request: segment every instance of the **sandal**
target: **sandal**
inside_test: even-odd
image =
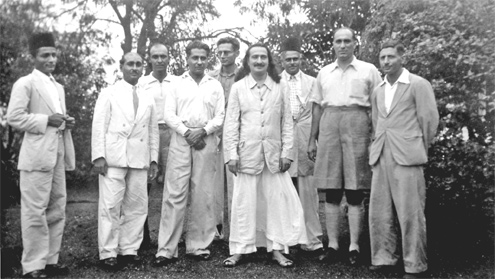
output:
[[[290,268],[294,267],[294,263],[293,261],[288,259],[284,257],[284,259],[280,259],[272,258],[272,261],[280,266],[280,267],[285,268]]]
[[[236,260],[234,259],[235,255],[228,258],[223,261],[223,266],[226,267],[230,267],[228,268],[234,267],[238,265],[242,259],[242,256],[240,257]]]

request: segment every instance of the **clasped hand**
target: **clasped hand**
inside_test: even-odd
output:
[[[75,125],[75,120],[74,118],[69,116],[70,115],[65,115],[58,113],[51,115],[48,118],[48,125],[54,127],[59,128],[64,122],[65,120],[65,128],[68,129],[72,129]]]
[[[188,129],[184,135],[187,143],[191,146],[193,146],[196,150],[200,150],[204,148],[206,144],[205,143],[203,139],[206,135],[206,133],[205,129],[201,128],[197,128],[193,129]]]

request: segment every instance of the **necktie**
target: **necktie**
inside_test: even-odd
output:
[[[297,84],[296,77],[293,75],[291,75],[289,80],[290,96],[291,109],[294,120],[295,118],[296,120],[299,114],[300,106],[299,101],[297,95]]]
[[[139,100],[137,94],[136,86],[133,86],[133,102],[135,115],[137,114],[137,110],[139,105]]]

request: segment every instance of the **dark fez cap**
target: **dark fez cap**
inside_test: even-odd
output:
[[[298,38],[292,37],[290,37],[283,42],[281,46],[281,51],[294,51],[301,52],[301,42]]]
[[[42,47],[55,47],[55,43],[54,38],[52,33],[35,33],[30,37],[29,42],[29,48],[31,52],[35,52],[38,49]]]

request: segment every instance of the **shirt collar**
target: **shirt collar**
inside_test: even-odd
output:
[[[263,84],[264,85],[269,89],[272,90],[274,83],[275,83],[272,78],[268,75],[267,76]],[[257,84],[257,81],[253,78],[251,73],[249,73],[247,79],[248,77],[248,84],[250,89],[254,88]]]
[[[34,74],[42,79],[46,82],[52,82],[52,78],[54,82],[54,80],[52,75],[47,75],[40,71],[36,69],[33,70],[33,74]]]
[[[148,84],[155,82],[159,82],[159,80],[153,76],[153,72],[150,72],[150,74],[146,76],[143,77],[143,83]],[[168,73],[166,77],[163,80],[163,82],[171,82],[172,80],[172,75]]]
[[[205,73],[203,77],[200,82],[200,84],[210,80],[214,80],[214,78],[210,76]],[[181,76],[184,80],[185,79],[187,78],[192,80],[193,81],[195,80],[190,76],[189,71],[187,71]]]
[[[123,79],[121,81],[120,79],[121,86],[125,87],[127,90],[131,90],[132,91],[134,87],[138,88],[139,83],[134,86],[135,85],[132,85]]]
[[[298,71],[295,75],[291,75],[289,74],[284,70],[282,74],[283,76],[284,74],[284,78],[288,81],[290,80],[291,76],[294,76],[296,80],[297,81],[301,80],[301,70]]]
[[[355,69],[359,68],[358,67],[358,61],[356,57],[354,55],[353,58],[351,62],[348,66],[348,67],[351,66]],[[339,65],[336,59],[331,65],[331,72],[332,72],[336,69],[341,67]]]
[[[403,70],[401,74],[397,80],[394,84],[397,83],[409,84],[410,82],[409,78],[409,74],[410,74],[408,70],[404,68],[402,68]],[[387,79],[387,76],[385,76],[384,80],[380,83],[380,87],[381,86],[387,83],[388,84],[391,86],[393,86],[393,84],[390,84]]]
[[[218,74],[223,77],[231,77],[236,75],[238,71],[238,68],[236,64],[234,72],[229,74],[226,74],[222,72],[221,67],[218,71]]]

